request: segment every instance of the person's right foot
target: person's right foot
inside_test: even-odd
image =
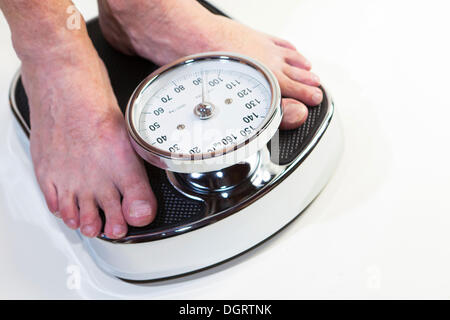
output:
[[[104,66],[91,44],[83,48],[77,48],[63,57],[49,61],[42,60],[22,62],[22,77],[31,107],[31,153],[37,179],[46,199],[50,211],[61,217],[67,226],[73,229],[79,228],[85,236],[93,237],[99,234],[101,227],[101,220],[99,216],[99,207],[104,210],[106,218],[105,235],[115,239],[125,236],[127,232],[127,224],[134,226],[143,226],[148,224],[154,219],[156,212],[156,201],[149,184],[146,172],[140,159],[132,149],[126,129],[123,117],[114,95]]]

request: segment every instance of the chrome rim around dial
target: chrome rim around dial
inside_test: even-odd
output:
[[[268,68],[251,58],[239,54],[224,52],[214,52],[188,56],[160,68],[147,77],[136,89],[129,101],[126,113],[126,123],[133,146],[139,155],[152,164],[166,170],[183,173],[204,172],[219,170],[245,160],[263,148],[276,132],[282,118],[280,89],[276,78]]]

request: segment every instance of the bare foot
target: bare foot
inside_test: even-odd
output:
[[[102,208],[106,217],[105,233],[108,237],[116,239],[125,236],[127,232],[127,225],[142,226],[149,224],[154,218],[156,213],[156,201],[149,184],[144,166],[130,145],[123,117],[111,88],[108,76],[103,64],[91,44],[83,48],[77,48],[63,57],[49,61],[24,61],[22,67],[22,75],[31,106],[31,152],[36,175],[50,210],[63,219],[66,225],[73,229],[80,228],[84,236],[93,237],[99,234],[101,227],[98,207]]]
[[[136,54],[162,65],[186,55],[202,52],[213,51],[233,51],[255,58],[268,66],[278,79],[284,97],[282,104],[284,114],[281,129],[292,129],[301,125],[307,119],[308,111],[305,105],[317,105],[323,100],[322,91],[317,87],[321,84],[319,78],[310,71],[311,65],[296,49],[293,45],[286,41],[254,30],[230,19],[211,14],[194,0],[154,0],[150,1],[122,0],[99,0],[100,24],[106,39],[119,50],[127,54]]]

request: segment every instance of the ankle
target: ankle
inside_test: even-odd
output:
[[[38,76],[50,77],[55,74],[62,76],[66,73],[75,71],[72,70],[84,70],[96,68],[100,64],[100,59],[95,49],[90,41],[69,41],[63,45],[46,50],[39,47],[33,48],[29,48],[25,51],[17,52],[18,55],[21,61],[21,69],[25,72],[32,73]]]
[[[45,1],[0,1],[1,8],[6,18],[11,30],[11,34],[12,42],[18,56],[22,61],[35,60],[37,59],[51,61],[57,57],[66,55],[71,51],[87,46],[89,39],[83,17],[70,0],[63,0],[56,2],[49,3]]]
[[[102,29],[107,39],[113,44],[123,44],[125,38],[134,53],[151,59],[158,63],[168,59],[172,59],[186,53],[186,47],[179,44],[194,43],[197,50],[210,48],[211,30],[215,23],[214,16],[195,0],[154,0],[150,1],[128,0],[104,0],[99,2],[99,7]],[[147,52],[149,48],[165,48],[165,57],[153,56]],[[117,49],[126,52],[122,47]],[[119,36],[120,41],[116,41]],[[168,55],[169,50],[172,54]]]

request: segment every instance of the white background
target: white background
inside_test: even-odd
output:
[[[302,216],[281,233],[255,250],[216,268],[184,278],[143,285],[129,284],[105,275],[90,260],[74,232],[68,230],[48,213],[33,175],[31,162],[19,141],[8,104],[8,87],[19,63],[10,44],[9,31],[4,18],[0,18],[0,264],[0,298],[7,298],[237,298],[450,298],[450,202],[450,165],[449,138],[450,103],[448,99],[450,64],[450,2],[443,0],[416,1],[388,0],[371,1],[367,0],[278,0],[216,0],[218,4],[234,17],[256,28],[290,40],[313,62],[313,68],[333,94],[345,132],[345,152],[336,173],[324,191]],[[87,20],[97,14],[95,1],[76,1]]]

